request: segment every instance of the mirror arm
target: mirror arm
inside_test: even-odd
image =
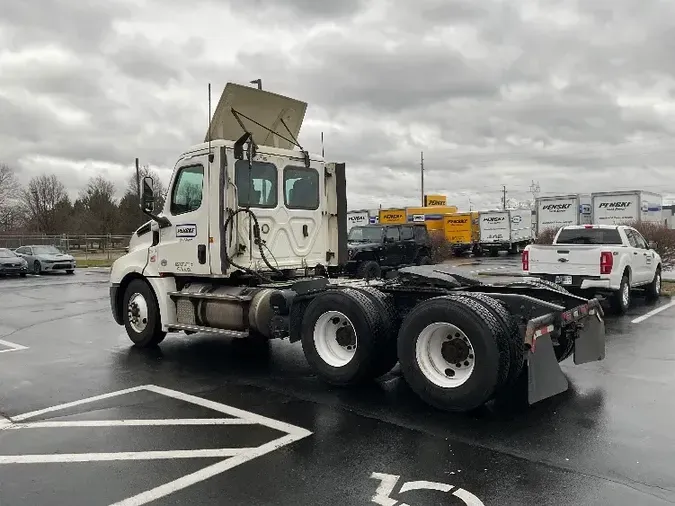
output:
[[[158,223],[160,229],[161,228],[166,228],[172,226],[171,222],[167,218],[163,216],[159,216],[152,213],[143,209],[141,209],[143,213]]]

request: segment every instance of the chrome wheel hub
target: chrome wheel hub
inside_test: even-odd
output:
[[[145,298],[140,293],[134,293],[130,299],[127,308],[127,312],[129,323],[132,328],[135,332],[140,334],[146,329],[148,322],[148,307]]]

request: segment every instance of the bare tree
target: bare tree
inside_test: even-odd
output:
[[[118,210],[115,195],[116,190],[114,183],[106,179],[99,175],[91,178],[85,188],[80,192],[79,199],[83,206],[85,211],[85,218],[86,228],[93,233],[108,234],[118,231]]]
[[[10,166],[0,162],[0,210],[10,205],[10,201],[19,197],[20,186],[17,180],[13,170]]]
[[[31,178],[26,188],[20,192],[20,199],[23,210],[29,222],[30,226],[40,233],[51,234],[59,233],[61,227],[58,218],[57,207],[59,203],[67,198],[66,189],[62,182],[54,175],[48,175],[45,174]]]

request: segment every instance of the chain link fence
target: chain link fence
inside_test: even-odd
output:
[[[8,248],[13,250],[21,246],[40,245],[52,245],[64,252],[72,255],[79,260],[105,263],[114,261],[125,253],[130,239],[130,235],[72,235],[68,234],[54,235],[8,235],[0,234],[0,248]]]

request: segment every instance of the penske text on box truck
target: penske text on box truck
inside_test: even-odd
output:
[[[491,254],[495,255],[501,250],[508,250],[512,252],[516,252],[521,248],[530,243],[532,239],[532,211],[529,209],[517,209],[513,210],[505,210],[480,212],[479,217],[480,241],[481,248],[489,250]]]
[[[549,196],[537,198],[535,206],[537,218],[536,221],[536,230],[538,234],[549,228],[557,230],[564,226],[568,226],[586,224],[590,224],[592,216],[591,207],[591,199],[590,195],[578,194],[568,194],[570,195]]]
[[[600,192],[591,194],[593,223],[610,225],[623,224],[635,221],[661,223],[663,219],[662,204],[662,195],[655,193],[636,190],[632,191]]]

